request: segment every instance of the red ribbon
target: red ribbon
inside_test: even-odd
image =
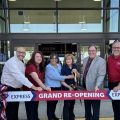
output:
[[[6,100],[7,96],[8,96],[6,92],[7,88],[7,86],[0,84],[0,120],[5,120],[6,116],[5,112],[6,106]]]

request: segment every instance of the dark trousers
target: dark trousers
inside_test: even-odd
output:
[[[99,120],[100,104],[100,100],[86,100],[84,101],[85,107],[85,116],[86,120]],[[91,110],[92,110],[92,111],[91,112]]]
[[[120,120],[120,100],[112,100],[112,104],[114,115],[114,120]],[[108,85],[110,90],[111,90],[120,83],[118,82],[114,82],[116,83],[109,83]]]
[[[38,115],[38,108],[39,102],[37,101],[32,101],[28,102],[25,102],[26,112],[27,116],[27,120],[39,120]]]
[[[19,102],[8,102],[6,108],[6,114],[7,120],[18,120],[18,114]],[[21,89],[17,88],[8,87],[8,90],[6,91],[21,91],[19,90]]]
[[[74,109],[75,100],[66,100],[64,101],[63,114],[63,120],[75,120]]]
[[[56,106],[58,101],[47,101],[47,114],[48,120],[54,120],[56,116],[55,115]],[[54,91],[61,90],[61,88],[59,87],[51,87],[51,90]]]

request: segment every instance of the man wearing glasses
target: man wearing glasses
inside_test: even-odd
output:
[[[86,90],[90,91],[92,90],[97,91],[103,88],[102,87],[103,82],[106,72],[106,63],[104,59],[98,56],[97,55],[97,47],[94,45],[90,45],[88,48],[88,54],[89,56],[84,59],[83,62],[83,86]],[[100,100],[84,100],[85,108],[85,120],[99,120],[100,103]]]
[[[116,91],[120,90],[120,43],[119,41],[115,41],[112,45],[112,56],[111,54],[108,58],[107,64],[108,80],[109,84],[108,85],[109,89],[112,90]],[[120,100],[112,100],[112,104],[114,115],[114,120],[120,120]]]
[[[7,86],[8,86],[8,90],[6,91],[20,91],[20,88],[24,85],[35,90],[41,91],[43,89],[40,87],[36,87],[26,78],[24,73],[25,71],[25,67],[23,62],[22,62],[25,56],[25,49],[23,47],[19,47],[18,49],[17,47],[16,55],[9,59],[5,64],[3,68],[3,70],[1,78],[1,83]],[[19,102],[8,102],[7,105],[6,110],[6,114],[7,120],[18,120],[18,112]]]

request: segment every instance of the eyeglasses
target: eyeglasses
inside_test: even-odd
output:
[[[53,59],[58,59],[56,58],[50,58]]]
[[[17,53],[22,54],[26,54],[26,53],[21,51],[17,51]]]
[[[88,52],[95,52],[97,50],[88,50]]]
[[[120,49],[120,47],[112,47],[112,49]]]

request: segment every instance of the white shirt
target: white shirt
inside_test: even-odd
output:
[[[10,58],[5,64],[3,68],[3,70],[1,78],[1,83],[6,85],[9,86],[13,87],[14,88],[21,88],[23,84],[24,85],[30,88],[31,88],[32,84],[25,76],[25,67],[23,62],[19,60],[15,55],[14,57]]]

